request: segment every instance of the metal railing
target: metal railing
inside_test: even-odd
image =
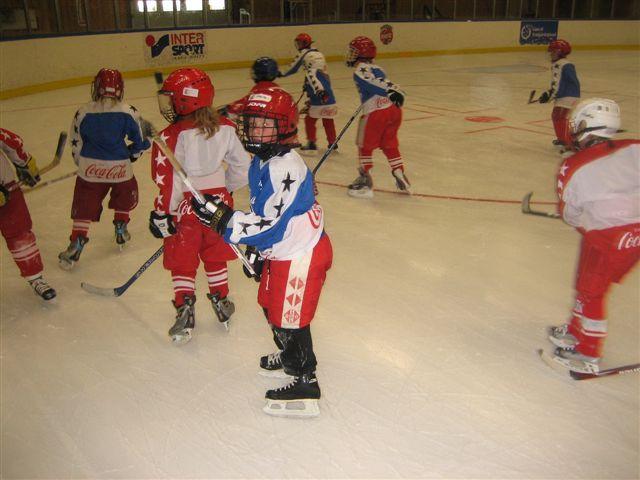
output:
[[[266,25],[346,22],[429,21],[504,20],[533,19],[640,19],[640,0],[2,0],[0,11],[1,36],[2,40],[39,36],[177,28],[210,27],[234,25]]]

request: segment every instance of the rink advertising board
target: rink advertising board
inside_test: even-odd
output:
[[[519,43],[523,45],[527,44],[544,45],[548,44],[552,41],[557,39],[558,25],[558,21],[521,21]]]
[[[181,63],[191,61],[200,61],[205,58],[206,48],[206,39],[204,31],[184,31],[180,32],[158,33],[145,35],[144,42],[145,60],[150,63],[164,62],[171,60]]]

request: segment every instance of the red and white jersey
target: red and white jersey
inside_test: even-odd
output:
[[[160,136],[174,153],[176,158],[197,190],[204,192],[208,190],[224,188],[232,192],[248,184],[248,171],[251,160],[249,154],[245,151],[236,134],[235,124],[221,116],[219,129],[210,139],[198,129],[191,120],[180,120],[164,129]],[[188,190],[156,143],[154,141],[152,152],[152,177],[159,189],[159,193],[154,202],[155,210],[159,213],[177,215],[179,205]],[[226,171],[223,162],[227,165]]]
[[[0,128],[0,183],[6,185],[17,180],[14,168],[11,163],[18,166],[25,166],[30,157],[23,147],[23,141],[20,136],[6,129]]]
[[[640,140],[617,140],[611,142],[605,141],[577,153],[564,161],[559,169],[557,188],[559,199],[559,212],[568,224],[586,231],[599,230],[625,225],[640,223]]]

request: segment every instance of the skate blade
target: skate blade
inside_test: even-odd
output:
[[[317,417],[320,413],[317,400],[313,399],[285,400],[272,400],[268,399],[267,403],[263,409],[265,413],[273,416],[297,418],[310,417]]]
[[[75,262],[74,261],[70,261],[59,259],[58,266],[63,270],[68,271],[72,270],[75,264]]]
[[[292,376],[285,373],[283,369],[272,370],[268,370],[264,369],[261,368],[258,373],[261,376],[268,378],[287,379],[289,380],[293,378]]]
[[[550,355],[541,349],[538,352],[542,360],[553,369],[561,373],[566,374],[573,371],[574,372],[590,374],[597,374],[599,370],[598,366],[577,362],[554,355]]]
[[[230,331],[229,320],[226,321],[222,322],[221,322],[224,327],[225,331],[228,332]]]
[[[122,252],[124,249],[125,244],[124,243],[122,244],[118,244],[117,243],[118,247],[119,252]]]
[[[566,343],[559,339],[558,339],[552,335],[548,335],[548,339],[554,346],[564,350],[570,350],[574,348],[576,344],[570,344]]]
[[[360,190],[348,189],[347,192],[348,195],[354,198],[360,198],[369,199],[373,198],[374,194],[372,189],[364,190]]]
[[[188,329],[183,332],[170,335],[172,340],[172,343],[176,345],[183,345],[189,342],[192,338],[191,329]]]

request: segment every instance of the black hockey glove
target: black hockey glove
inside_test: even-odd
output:
[[[325,104],[329,103],[330,98],[328,93],[326,91],[322,90],[317,92],[317,96],[319,97],[321,104],[325,105]]]
[[[209,194],[204,194],[205,204],[201,204],[194,196],[192,199],[192,209],[202,224],[208,226],[222,236],[234,212],[234,210],[224,203],[220,197]]]
[[[248,278],[254,278],[255,282],[260,282],[265,259],[261,257],[255,246],[247,246],[245,253],[247,259],[251,265],[255,273],[253,276],[243,264],[243,271]]]
[[[34,157],[30,157],[24,166],[15,165],[18,178],[21,183],[25,184],[30,187],[35,186],[40,180],[39,170],[38,170],[35,159]]]
[[[149,227],[150,231],[154,237],[159,239],[168,237],[176,233],[176,229],[171,216],[164,214],[159,214],[155,211],[150,211]]]
[[[0,184],[0,207],[1,207],[7,204],[10,196],[10,192],[9,191],[5,186]]]
[[[551,95],[549,91],[544,91],[540,96],[538,100],[539,103],[548,103],[551,97]]]
[[[404,102],[404,95],[401,93],[395,90],[390,89],[388,92],[388,98],[398,107],[402,107]]]

